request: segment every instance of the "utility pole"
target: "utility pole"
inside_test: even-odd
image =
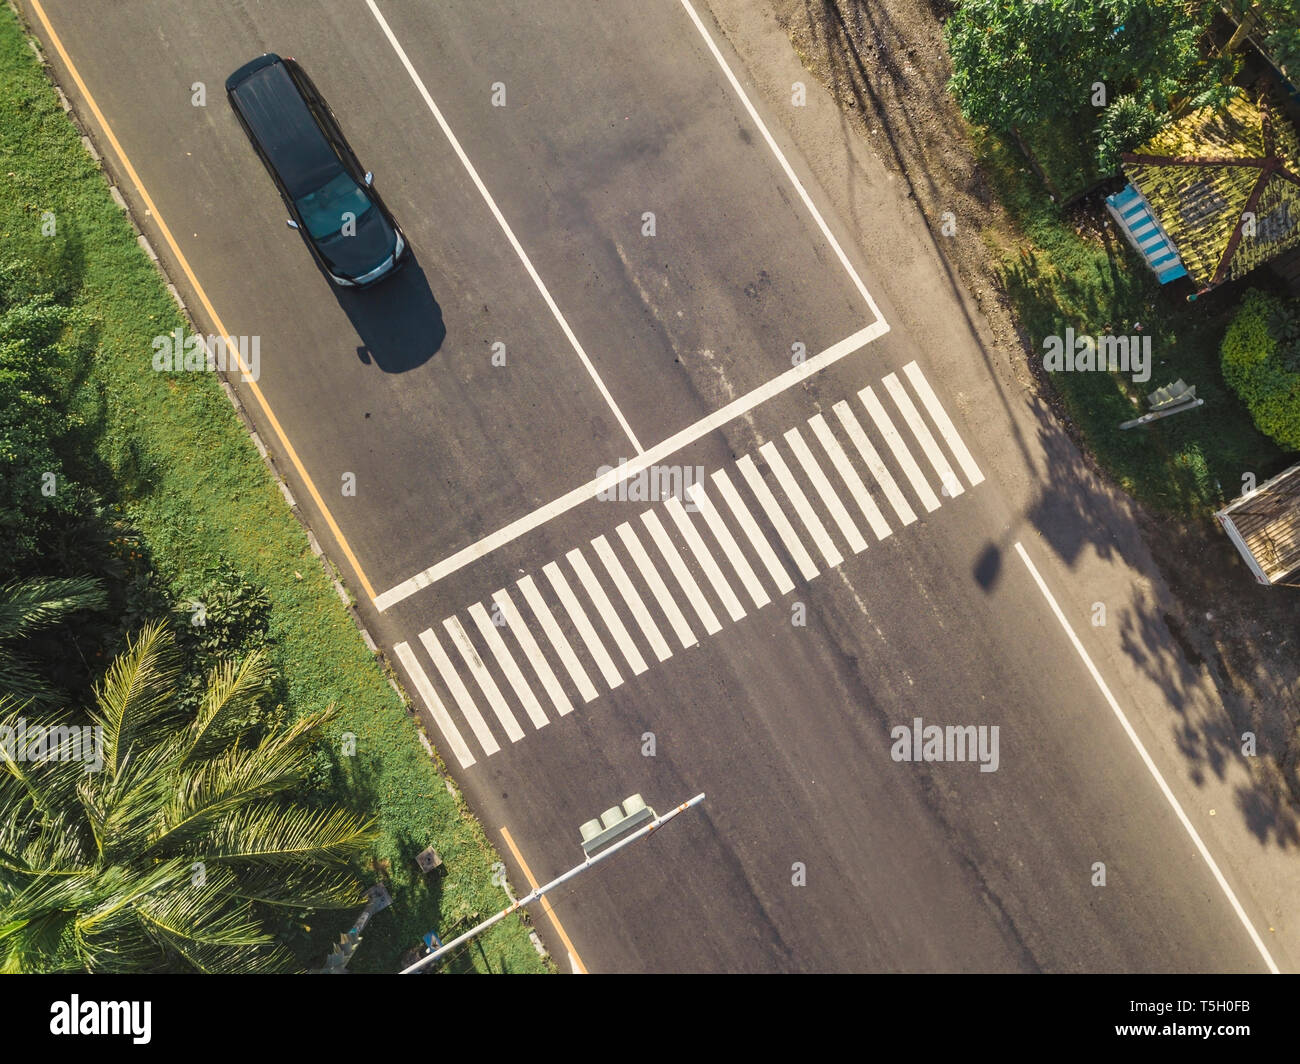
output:
[[[548,883],[538,887],[506,908],[402,970],[400,974],[416,973],[518,910],[538,900],[550,891],[632,844],[646,837],[684,811],[701,803],[706,795],[700,793],[660,816],[644,804],[639,795],[631,796],[624,804],[624,810],[614,807],[602,815],[603,829],[600,821],[589,821],[582,829],[583,843],[586,860]],[[653,818],[636,832],[593,855],[591,851],[633,824],[644,822],[647,813]]]

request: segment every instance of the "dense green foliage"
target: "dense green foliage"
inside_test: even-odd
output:
[[[1223,377],[1246,405],[1259,429],[1287,449],[1300,450],[1300,373],[1294,363],[1293,339],[1290,335],[1294,311],[1284,306],[1280,300],[1257,290],[1248,292],[1224,337],[1221,350]]]

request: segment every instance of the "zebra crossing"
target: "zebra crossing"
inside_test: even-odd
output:
[[[830,407],[838,426],[820,412],[734,463],[654,506],[580,548],[542,566],[539,579],[523,574],[512,588],[503,588],[417,635],[417,644],[398,642],[394,652],[445,741],[443,747],[465,768],[557,720],[612,690],[683,650],[762,609],[804,582],[868,549],[870,536],[879,543],[895,531],[884,506],[902,528],[918,521],[914,503],[930,513],[985,479],[920,367],[913,362],[871,386]]]

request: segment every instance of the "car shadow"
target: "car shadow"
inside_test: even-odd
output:
[[[361,363],[377,366],[384,373],[402,373],[420,367],[440,350],[447,332],[442,313],[415,254],[411,251],[409,261],[396,273],[371,289],[357,290],[343,288],[329,282],[341,307],[353,325],[359,340],[356,351]]]

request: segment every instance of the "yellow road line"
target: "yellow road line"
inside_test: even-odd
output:
[[[555,914],[547,898],[544,894],[540,900],[543,908],[556,930],[570,957],[582,974],[589,974],[567,934]],[[507,828],[502,827],[501,832],[511,853],[522,869],[531,889],[535,890],[539,885],[513,840]]]
[[[207,314],[223,338],[230,336],[128,157],[87,87],[53,27],[39,0],[27,0],[44,28],[54,48],[65,65],[129,178]],[[374,600],[375,593],[356,557],[256,382],[248,379],[251,373],[236,350],[235,354],[244,380],[276,435],[283,450],[306,487],[309,495],[320,511],[331,533],[356,574],[367,597]]]

